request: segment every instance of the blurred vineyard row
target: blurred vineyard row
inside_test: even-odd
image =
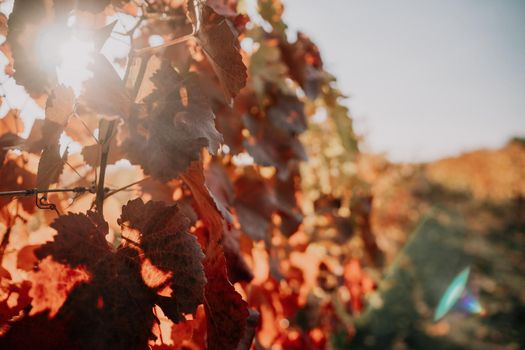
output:
[[[391,164],[382,157],[362,155],[359,165],[359,174],[370,183],[373,200],[371,215],[371,226],[381,250],[385,256],[388,268],[382,276],[383,284],[378,293],[368,299],[370,307],[365,316],[361,318],[361,329],[357,333],[362,335],[354,345],[361,348],[438,349],[521,349],[525,343],[525,294],[523,290],[525,279],[525,150],[522,139],[515,139],[499,150],[479,150],[425,164]],[[432,316],[436,303],[452,276],[466,266],[470,266],[473,270],[469,287],[486,310],[485,316],[452,310],[441,322],[433,323]],[[418,267],[417,281],[403,279],[403,267],[398,256],[410,258]],[[377,308],[378,295],[383,304]]]

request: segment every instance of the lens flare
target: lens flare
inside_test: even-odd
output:
[[[468,313],[484,315],[485,311],[476,296],[466,288],[470,273],[470,267],[467,267],[458,274],[452,281],[441,298],[435,311],[434,316],[434,321],[436,322],[445,316],[448,312],[454,308]]]
[[[460,298],[455,306],[459,310],[472,314],[477,314],[483,316],[486,314],[486,311],[479,301],[479,299],[471,292],[467,289]]]
[[[449,312],[459,299],[464,291],[467,283],[470,272],[470,267],[467,267],[456,276],[452,281],[441,298],[439,303],[435,311],[434,317],[434,321],[437,321],[443,317]]]

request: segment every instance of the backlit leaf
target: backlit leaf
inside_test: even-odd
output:
[[[184,75],[177,73],[165,60],[160,69],[153,75],[152,79],[157,89],[145,99],[148,117],[135,116],[130,122],[129,136],[123,143],[123,147],[130,161],[141,165],[146,172],[161,180],[167,180],[175,177],[185,170],[191,162],[199,159],[202,148],[207,148],[211,153],[215,153],[222,138],[215,128],[214,121],[215,117],[208,103],[207,99],[200,90],[196,76],[191,73]]]
[[[247,76],[246,69],[239,51],[239,45],[236,31],[228,20],[222,16],[218,15],[212,8],[202,3],[197,9],[190,7],[190,15],[195,23],[197,17],[195,11],[201,11],[199,15],[202,19],[202,23],[197,34],[198,41],[214,69],[224,89],[228,99],[235,97],[244,86]],[[193,5],[192,1],[188,2]]]
[[[190,219],[185,213],[184,208],[180,205],[166,206],[161,202],[149,202],[145,203],[140,199],[135,199],[123,207],[122,213],[119,224],[138,230],[140,234],[140,243],[146,257],[157,267],[162,271],[172,273],[172,277],[168,281],[173,293],[171,300],[164,300],[161,305],[165,312],[175,323],[185,318],[180,314],[195,312],[196,308],[203,300],[203,293],[206,280],[204,274],[202,262],[204,256],[195,236],[188,233]]]

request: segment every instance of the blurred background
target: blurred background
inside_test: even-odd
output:
[[[340,89],[350,97],[345,101],[352,115],[356,132],[361,135],[358,176],[370,185],[370,226],[385,261],[377,293],[368,298],[366,310],[356,323],[356,337],[351,344],[341,343],[340,348],[373,349],[523,349],[525,345],[525,294],[522,290],[525,285],[525,149],[523,139],[525,132],[525,2],[518,0],[499,1],[487,0],[372,1],[334,0],[323,2],[308,0],[286,0],[284,15],[291,36],[297,31],[305,32],[319,46],[326,68],[337,77]],[[447,315],[442,319],[438,318],[441,306]]]

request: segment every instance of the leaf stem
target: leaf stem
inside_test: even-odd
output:
[[[10,237],[12,230],[12,226],[8,226],[2,238],[2,240],[0,244],[0,263],[2,262],[4,253],[7,246],[9,242]]]
[[[138,56],[153,53],[158,50],[184,42],[194,37],[195,33],[193,32],[191,33],[171,40],[164,43],[160,45],[151,47],[147,47],[135,50],[132,55]]]
[[[145,181],[149,179],[149,177],[146,177],[142,179],[129,184],[117,189],[113,190],[109,192],[105,195],[105,199],[117,193],[125,190],[133,186]]]
[[[140,249],[140,244],[137,242],[131,239],[126,237],[123,235],[121,235],[120,238],[125,241],[136,247],[139,247]]]

